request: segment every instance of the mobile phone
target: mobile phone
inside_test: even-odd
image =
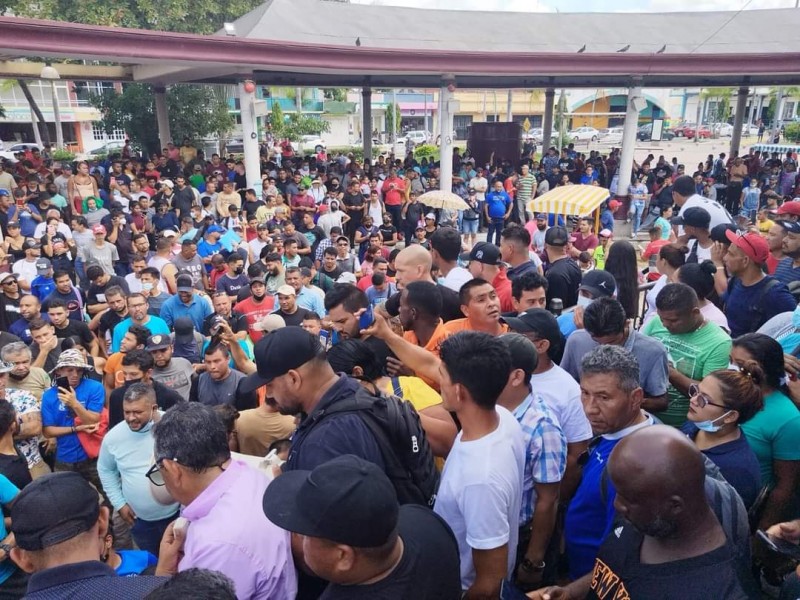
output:
[[[329,331],[325,330],[321,330],[319,334],[319,339],[322,346],[326,351],[330,349],[331,345],[331,336]]]
[[[55,382],[56,388],[63,388],[69,390],[71,386],[70,387],[69,381],[67,377],[56,377]]]
[[[361,315],[359,318],[359,329],[363,330],[369,328],[374,322],[374,316],[373,307],[370,305]]]
[[[767,548],[774,552],[791,558],[795,560],[800,560],[800,545],[772,536],[761,530],[757,530],[757,536]]]

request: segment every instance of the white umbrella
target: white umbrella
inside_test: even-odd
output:
[[[460,210],[466,210],[470,208],[463,199],[455,193],[439,190],[433,190],[419,196],[418,200],[423,204],[431,208]]]

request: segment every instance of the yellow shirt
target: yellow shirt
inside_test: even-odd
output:
[[[774,225],[773,221],[769,219],[762,221],[757,221],[757,228],[760,233],[768,233],[769,229]]]
[[[397,378],[402,392],[402,399],[410,402],[414,408],[418,413],[432,406],[441,404],[442,400],[440,395],[430,386],[418,377],[402,376]],[[384,390],[387,394],[394,395],[394,388],[390,379],[385,387]]]

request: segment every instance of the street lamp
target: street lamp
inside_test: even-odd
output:
[[[64,148],[63,133],[61,123],[60,114],[55,81],[60,79],[60,74],[55,68],[48,63],[46,63],[40,74],[41,79],[47,80],[50,82],[52,98],[52,103],[55,123],[56,137],[56,148]]]

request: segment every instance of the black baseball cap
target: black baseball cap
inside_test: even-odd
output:
[[[616,283],[614,278],[608,271],[595,269],[584,274],[579,288],[587,291],[592,294],[592,298],[607,297],[612,297],[616,289]]]
[[[145,349],[147,351],[154,351],[158,350],[165,349],[172,346],[172,340],[170,335],[158,334],[149,337],[146,342]]]
[[[531,308],[514,317],[502,317],[502,321],[507,324],[512,331],[523,334],[530,333],[534,334],[540,339],[549,340],[551,349],[548,353],[552,360],[558,364],[560,360],[565,341],[555,317],[547,310],[540,308]]]
[[[257,368],[257,372],[248,376],[240,385],[240,393],[247,393],[269,383],[277,377],[284,375],[292,369],[296,369],[317,357],[325,356],[318,337],[297,326],[290,326],[276,330],[260,340],[254,347],[254,355]]]
[[[674,224],[695,227],[703,229],[708,229],[710,225],[711,217],[708,211],[700,207],[691,207],[682,211],[681,215],[670,220],[672,224]]]
[[[383,546],[397,528],[399,508],[395,489],[385,472],[374,464],[356,456],[345,454],[320,465],[310,471],[298,470],[285,472],[268,486],[263,497],[263,510],[268,519],[280,528],[296,533],[358,548],[371,548]]]
[[[794,221],[784,220],[776,221],[787,233],[791,233],[796,234],[800,233],[800,222]]]
[[[730,223],[722,223],[713,227],[710,231],[710,238],[715,242],[719,242],[728,245],[730,242],[727,237],[726,231],[736,232],[738,230],[736,226]]]
[[[19,494],[11,507],[11,530],[14,534],[16,545],[25,550],[36,551],[67,541],[89,530],[98,521],[100,497],[97,490],[76,472],[59,472],[45,475],[28,484]]]
[[[459,258],[463,261],[475,261],[483,264],[492,265],[497,265],[501,264],[501,253],[499,248],[495,245],[488,242],[479,242],[468,252],[462,253]]]
[[[556,247],[561,247],[566,246],[570,238],[569,232],[565,227],[556,225],[546,230],[545,237],[545,244]]]
[[[510,352],[512,360],[512,370],[521,369],[532,373],[537,368],[538,362],[538,353],[533,343],[527,338],[519,333],[513,332],[501,335],[500,339],[508,348]]]

